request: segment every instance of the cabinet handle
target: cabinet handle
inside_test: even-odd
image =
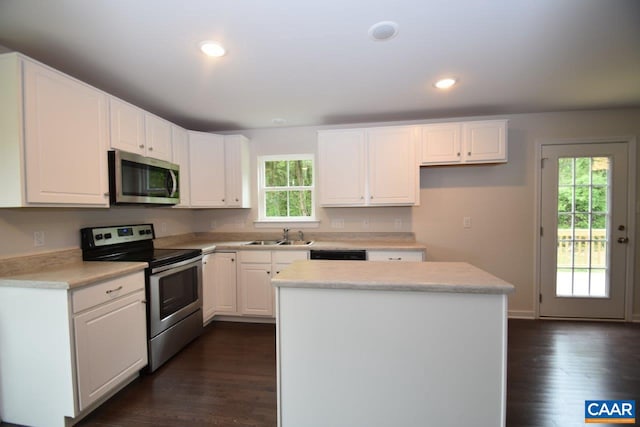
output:
[[[266,271],[266,272],[268,275],[272,273],[270,271]]]
[[[459,152],[457,152],[457,156],[460,157],[461,155],[461,153]]]
[[[472,156],[470,155],[472,154],[469,150],[468,155],[468,156]]]
[[[107,193],[106,191],[103,195],[106,197],[110,196],[109,195],[108,191]]]
[[[142,305],[143,304],[147,304],[147,300],[141,300]]]
[[[225,199],[223,197],[222,202],[225,202]]]
[[[234,262],[236,260],[233,258],[231,258],[231,262]]]
[[[106,294],[111,294],[111,293],[119,291],[123,289],[123,286],[122,285],[117,288],[113,289],[111,289],[106,291]]]
[[[144,144],[140,144],[139,147],[140,149],[144,148]]]
[[[401,261],[402,259],[403,258],[399,257],[396,258],[391,257],[387,259],[390,261]]]
[[[237,198],[235,198],[235,202],[238,202],[240,200]]]
[[[149,152],[150,151],[153,151],[153,147],[148,147]]]

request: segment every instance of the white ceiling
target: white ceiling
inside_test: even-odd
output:
[[[521,0],[499,1],[473,0],[53,0],[0,0],[0,44],[21,52],[190,129],[216,131],[271,127],[275,118],[286,119],[285,126],[316,125],[596,108],[640,107],[640,0]],[[369,26],[386,19],[399,23],[399,35],[385,42],[369,39]],[[215,39],[225,44],[229,54],[219,59],[205,57],[197,50],[200,40]],[[447,92],[439,92],[431,85],[438,77],[452,75],[458,78],[460,84]]]

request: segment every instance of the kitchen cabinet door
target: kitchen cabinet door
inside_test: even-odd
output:
[[[208,323],[213,317],[215,313],[215,304],[216,268],[214,260],[214,254],[207,254],[203,256],[202,261],[203,266],[202,273],[203,284],[202,289],[203,294],[202,297],[203,323],[204,324]]]
[[[145,111],[120,99],[113,97],[109,97],[110,115],[110,123],[111,137],[110,144],[111,148],[141,155],[146,155],[145,125]]]
[[[244,315],[273,316],[274,312],[273,307],[273,293],[271,283],[271,264],[247,263],[240,264],[241,302],[241,313]]]
[[[172,153],[173,163],[178,164],[180,168],[179,173],[179,179],[180,203],[174,206],[176,207],[181,208],[190,207],[190,181],[189,172],[190,168],[189,163],[189,144],[187,131],[175,125],[172,125]]]
[[[442,124],[437,124],[421,126],[421,164],[426,165],[449,164],[461,163],[462,159],[462,127],[460,123],[446,123]]]
[[[416,160],[416,135],[417,129],[413,127],[384,127],[367,130],[369,200],[370,205],[418,205],[418,198],[419,166]]]
[[[465,162],[472,163],[498,163],[507,161],[506,129],[507,125],[507,120],[491,120],[487,121],[481,121],[467,122],[463,123],[463,133]]]
[[[225,207],[225,164],[224,136],[201,132],[189,131],[190,199],[191,207],[202,208]]]
[[[141,290],[110,303],[104,304],[74,317],[73,321],[75,336],[79,409],[83,410],[106,394],[128,377],[134,375],[147,364],[146,316],[144,291]]]
[[[171,162],[172,160],[172,134],[171,123],[156,116],[149,113],[145,113],[145,134],[146,154],[147,156]]]
[[[367,261],[405,261],[420,262],[424,261],[424,251],[411,251],[367,250]]]
[[[361,129],[318,131],[318,184],[320,204],[324,206],[364,206],[366,202],[365,198],[366,162],[365,131]]]
[[[105,94],[72,78],[28,60],[23,60],[24,96],[24,148],[26,191],[26,203],[31,206],[40,204],[55,205],[80,205],[108,207],[107,149],[108,145],[107,110],[107,99]]]
[[[235,208],[250,208],[250,173],[249,142],[247,138],[242,135],[226,135],[224,138],[225,160],[225,203],[226,207]]]
[[[213,277],[214,303],[213,311],[217,314],[235,315],[238,314],[237,299],[237,269],[236,264],[237,254],[234,252],[224,253],[226,252],[215,252],[213,256],[214,273]]]

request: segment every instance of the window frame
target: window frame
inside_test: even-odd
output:
[[[257,157],[258,171],[258,218],[256,222],[275,223],[286,223],[290,222],[301,223],[309,222],[310,223],[317,223],[316,194],[316,185],[317,179],[315,155],[307,152],[302,154],[263,155]],[[265,163],[269,161],[294,161],[297,160],[310,160],[312,163],[312,186],[299,186],[275,187],[284,189],[282,191],[311,190],[311,215],[303,217],[299,216],[289,216],[267,217],[266,198],[267,188],[265,185]]]

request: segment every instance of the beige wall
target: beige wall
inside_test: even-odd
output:
[[[526,315],[534,314],[534,283],[535,141],[543,139],[585,138],[624,136],[640,137],[640,109],[621,110],[511,115],[498,117],[509,119],[509,163],[500,165],[420,168],[421,203],[420,207],[380,208],[317,208],[320,221],[319,231],[414,231],[417,239],[428,246],[428,260],[460,260],[470,262],[514,284],[517,290],[510,298],[510,312]],[[254,220],[257,216],[257,209],[205,210],[180,210],[161,208],[113,208],[108,210],[88,209],[0,209],[0,256],[79,246],[79,228],[85,226],[134,222],[154,222],[160,237],[191,231],[255,231]],[[316,153],[316,133],[319,127],[299,127],[242,131],[252,142],[252,181],[255,191],[256,175],[256,156],[267,154]],[[33,233],[36,229],[45,231],[47,245],[41,248],[33,248]],[[634,312],[640,321],[640,277],[636,274]],[[463,229],[461,219],[466,216],[472,217],[472,229]],[[343,219],[344,229],[331,228],[333,219]],[[636,251],[635,270],[640,273],[640,253]],[[634,243],[640,234],[637,230]],[[366,217],[368,226],[362,224]]]

